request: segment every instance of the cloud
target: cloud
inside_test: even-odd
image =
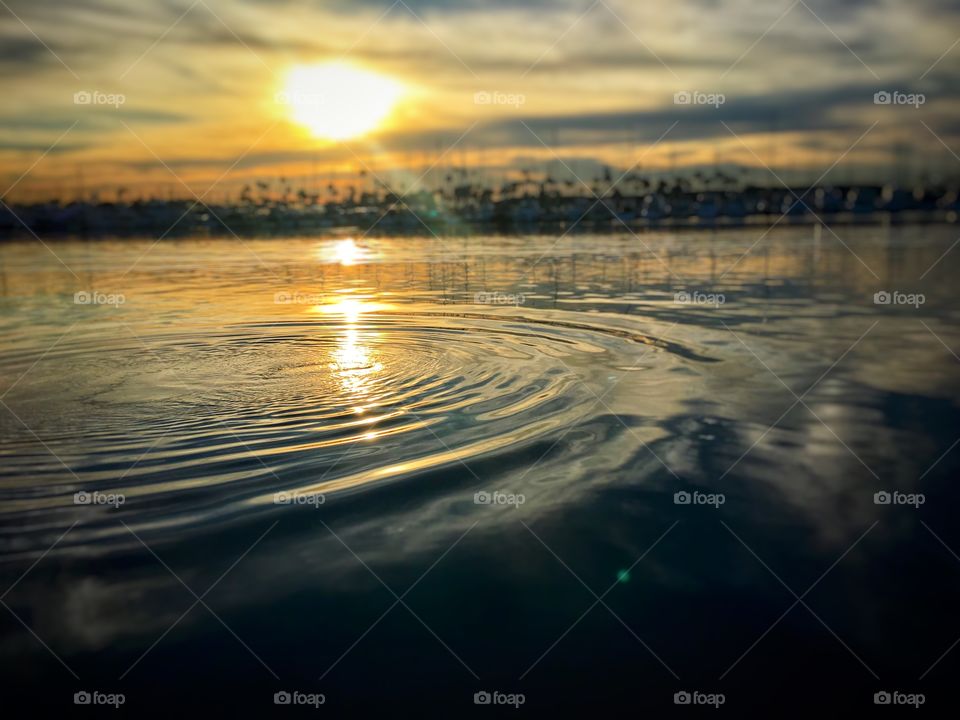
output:
[[[147,109],[119,108],[96,106],[83,106],[74,111],[51,110],[0,116],[0,130],[27,131],[49,131],[52,139],[75,124],[74,132],[112,131],[120,128],[119,119],[129,123],[158,124],[187,123],[191,118],[185,114]]]
[[[600,156],[616,143],[651,144],[676,120],[670,141],[711,142],[731,138],[721,119],[738,134],[779,134],[799,150],[857,135],[879,116],[887,128],[922,119],[949,139],[951,111],[960,97],[959,47],[950,51],[922,83],[917,80],[955,40],[960,3],[955,0],[850,0],[804,0],[770,28],[793,0],[758,5],[754,0],[680,0],[660,5],[614,0],[591,6],[590,0],[404,0],[417,17],[393,0],[206,0],[192,8],[193,0],[6,0],[11,9],[84,79],[78,83],[37,39],[0,6],[0,64],[7,101],[0,111],[0,150],[44,149],[79,116],[77,145],[65,144],[63,152],[82,149],[140,172],[143,162],[126,158],[116,141],[120,117],[131,124],[174,125],[164,139],[185,156],[171,162],[184,169],[226,168],[251,138],[249,129],[279,117],[270,100],[290,65],[328,60],[347,53],[349,59],[395,77],[413,90],[398,112],[398,127],[370,139],[369,153],[433,152],[454,142],[475,118],[482,118],[464,144],[540,156],[545,151],[534,133],[569,154]],[[306,161],[302,137],[287,133],[285,144],[243,159],[240,169]],[[926,92],[929,104],[911,115],[872,106],[872,94],[879,89]],[[129,102],[121,109],[72,106],[71,94],[83,88],[125,93]],[[521,108],[476,108],[472,95],[479,90],[524,93],[528,102]],[[674,91],[724,92],[727,102],[720,107],[672,105]],[[334,151],[322,150],[320,160],[342,159]],[[121,74],[137,63],[121,83]],[[931,139],[918,133],[916,143]]]
[[[4,35],[0,38],[0,65],[7,66],[32,66],[43,63],[46,59],[55,60],[36,38]]]
[[[49,143],[41,143],[25,141],[7,140],[0,140],[0,151],[5,151],[24,152],[56,155],[83,150],[94,146],[90,143],[58,143],[55,147],[51,147]]]

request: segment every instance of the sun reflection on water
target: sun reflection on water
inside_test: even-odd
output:
[[[316,312],[341,318],[343,323],[342,331],[337,337],[337,344],[331,352],[331,359],[328,365],[343,389],[354,400],[361,400],[371,393],[373,383],[384,368],[380,355],[373,342],[380,333],[367,329],[362,329],[359,324],[362,314],[387,309],[391,306],[382,303],[372,302],[365,298],[350,297],[314,307]],[[361,404],[353,407],[353,412],[360,414],[367,408]]]
[[[321,255],[323,260],[332,260],[343,266],[352,266],[366,258],[367,251],[355,242],[352,237],[337,241],[332,247],[326,246],[321,249]]]

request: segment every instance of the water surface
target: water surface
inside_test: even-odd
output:
[[[562,707],[672,709],[676,691],[723,692],[728,710],[796,703],[871,710],[877,690],[926,692],[929,704],[946,701],[960,658],[947,651],[960,633],[955,607],[960,583],[960,536],[954,526],[960,332],[955,294],[955,226],[845,228],[841,237],[808,228],[599,236],[340,239],[21,242],[0,246],[0,429],[0,579],[4,589],[0,652],[18,693],[44,704],[69,707],[77,690],[124,692],[130,709],[175,701],[272,709],[277,690],[324,693],[327,710],[404,706],[427,715],[471,712],[476,691],[524,693],[526,710]],[[877,492],[922,494],[923,505],[876,504]],[[899,293],[891,304],[876,304],[877,292]]]

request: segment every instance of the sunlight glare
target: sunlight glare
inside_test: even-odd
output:
[[[334,249],[334,256],[341,265],[347,266],[351,266],[355,264],[361,255],[361,249],[351,237],[338,242]]]
[[[342,140],[366,134],[380,126],[390,113],[403,92],[402,86],[390,78],[341,62],[295,67],[289,72],[283,96],[289,106],[292,119],[309,129],[315,136],[332,140]]]

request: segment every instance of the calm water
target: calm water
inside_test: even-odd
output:
[[[498,238],[226,241],[8,243],[0,247],[0,454],[0,652],[10,700],[73,708],[75,691],[125,694],[125,708],[233,706],[273,712],[275,691],[324,694],[323,712],[343,716],[376,706],[411,716],[497,713],[474,705],[475,692],[523,693],[523,713],[552,708],[670,710],[677,691],[723,693],[727,711],[840,706],[870,712],[876,691],[924,692],[927,706],[955,703],[960,631],[960,532],[956,527],[960,374],[956,226],[822,231],[794,228],[656,235]],[[874,303],[881,291],[901,293],[889,304]],[[877,492],[898,493],[891,504],[876,504]]]

